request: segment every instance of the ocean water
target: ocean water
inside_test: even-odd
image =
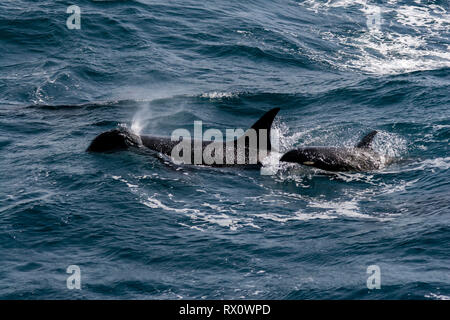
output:
[[[449,151],[450,123],[450,8],[447,0],[356,0],[149,1],[49,1],[2,0],[0,10],[0,299],[450,299],[450,158]],[[377,129],[374,149],[399,161],[375,172],[329,174],[289,164],[266,163],[274,175],[262,175],[259,170],[178,165],[163,156],[124,152],[97,155],[84,152],[92,139],[101,132],[123,125],[146,134],[169,136],[177,127],[192,130],[194,120],[202,120],[204,128],[246,128],[273,106],[282,108],[273,127],[280,137],[280,153],[297,146],[314,145],[352,146],[369,130]],[[66,7],[75,4],[81,8],[81,29],[68,29]],[[81,271],[81,290],[67,289],[68,265],[78,265]],[[379,266],[380,289],[368,289],[368,266]]]

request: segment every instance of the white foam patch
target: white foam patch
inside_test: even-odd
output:
[[[450,128],[450,125],[439,125],[435,124],[432,126],[434,130],[438,130]]]
[[[397,21],[405,26],[430,28],[430,32],[434,33],[438,30],[446,30],[450,23],[450,19],[449,15],[443,7],[435,5],[430,5],[427,7],[411,6],[403,5],[396,9],[397,17]]]
[[[308,131],[304,130],[305,131],[298,130],[293,133],[290,132],[290,128],[283,122],[276,118],[272,126],[271,133],[271,140],[277,139],[279,143],[278,144],[278,151],[283,153],[293,148],[297,141],[306,135],[307,135]]]
[[[141,203],[151,208],[155,209],[159,208],[167,211],[171,211],[179,213],[193,213],[198,214],[201,212],[197,209],[187,208],[173,208],[168,206],[164,204],[158,199],[156,198],[157,194],[152,197],[149,196],[145,199],[141,199]]]
[[[378,131],[377,135],[376,135],[372,144],[372,148],[380,154],[391,158],[395,158],[399,157],[407,151],[407,140],[402,137],[397,135],[393,133],[382,131]]]
[[[446,9],[432,3],[418,3],[409,5],[399,4],[397,0],[391,0],[382,5],[363,0],[343,0],[331,1],[309,0],[298,3],[302,6],[317,13],[321,13],[327,15],[340,13],[333,11],[339,8],[358,7],[362,15],[359,19],[349,15],[350,23],[361,23],[357,20],[365,20],[367,24],[361,25],[361,32],[344,35],[328,30],[324,30],[317,32],[324,40],[331,41],[342,47],[335,55],[329,55],[325,58],[322,52],[311,52],[311,58],[318,60],[323,60],[340,69],[357,69],[364,72],[379,74],[397,74],[418,71],[439,69],[450,66],[450,52],[448,42],[448,34],[450,22],[450,16]],[[376,23],[371,24],[366,21],[373,21],[377,19]]]
[[[282,122],[276,119],[271,129],[271,136],[272,146],[273,150],[269,154],[268,156],[261,160],[262,167],[261,170],[261,175],[275,175],[281,170],[289,166],[290,164],[279,161],[285,152],[294,148],[294,145],[303,137],[308,134],[308,131],[297,131],[291,134],[290,129],[286,124]],[[273,143],[276,141],[278,143]]]
[[[138,185],[132,184],[130,183],[125,179],[120,176],[112,176],[113,179],[116,180],[120,181],[124,183],[130,188],[134,189],[138,188]]]
[[[427,298],[438,300],[450,300],[450,296],[443,295],[439,294],[431,293],[424,296]]]
[[[393,174],[401,172],[406,172],[417,171],[430,170],[434,173],[436,169],[441,170],[448,170],[450,167],[450,157],[438,157],[438,158],[422,160],[410,164],[406,167],[401,168],[401,170],[394,168],[393,170],[389,169],[385,170],[380,173],[387,174]]]
[[[359,69],[363,71],[382,75],[387,74],[396,74],[419,71],[439,69],[445,67],[450,67],[450,53],[448,50],[442,51],[428,48],[426,42],[423,38],[395,33],[382,33],[378,35],[371,34],[362,36],[354,40],[353,46],[359,51],[356,55],[347,57],[351,59],[341,66]]]
[[[110,176],[115,180],[122,182],[129,188],[132,193],[138,195],[140,203],[152,209],[161,209],[168,212],[173,212],[186,215],[192,219],[197,224],[199,221],[204,223],[203,225],[188,225],[184,223],[178,223],[181,225],[200,231],[205,231],[205,226],[209,224],[220,226],[234,231],[241,227],[247,226],[259,229],[260,227],[253,223],[253,219],[246,217],[239,217],[234,209],[230,207],[225,207],[205,202],[200,206],[202,207],[213,210],[214,213],[208,213],[196,208],[185,207],[183,208],[175,207],[168,204],[164,203],[159,199],[160,196],[157,192],[150,196],[140,189],[138,185],[131,183],[121,176]],[[179,206],[185,202],[181,200],[174,200],[172,195],[168,193],[169,201],[175,203]],[[142,176],[137,179],[147,178],[150,176]],[[215,195],[221,203],[220,195]],[[196,190],[200,192],[204,190]]]
[[[236,96],[238,95],[237,93],[229,92],[221,92],[213,91],[215,92],[211,92],[203,93],[199,96],[203,98],[216,99],[231,98]]]
[[[179,225],[195,230],[199,231],[204,232],[205,230],[197,226],[194,226],[188,225],[184,223],[179,223]]]
[[[282,167],[282,162],[281,164],[279,160],[280,160],[283,154],[278,152],[271,152],[268,156],[261,160],[262,167],[261,168],[261,175],[275,175]]]
[[[444,170],[448,170],[450,167],[450,157],[438,157],[440,158],[429,159],[422,161],[416,169],[417,170],[422,170],[428,168],[436,168]]]
[[[354,218],[373,218],[373,217],[366,215],[360,213],[360,209],[356,200],[351,200],[349,201],[342,201],[338,202],[328,201],[319,201],[321,202],[311,201],[308,205],[308,207],[318,208],[323,209],[330,215],[336,215]]]
[[[307,221],[317,219],[334,219],[337,217],[325,213],[321,213],[307,214],[299,212],[295,212],[294,214],[290,215],[284,215],[271,213],[263,214],[254,214],[255,217],[262,218],[266,220],[271,220],[277,222],[285,223],[289,221]]]
[[[214,215],[216,214],[197,213],[199,214],[191,215],[192,220],[201,220],[212,224],[216,224],[222,227],[226,227],[233,231],[235,231],[238,227],[238,223],[240,222],[232,218],[226,214],[220,214]]]
[[[378,182],[373,180],[374,176],[373,174],[364,173],[356,172],[338,172],[334,174],[336,175],[329,177],[332,179],[339,179],[346,182],[352,182],[357,181],[366,183],[372,185],[378,185]]]
[[[407,187],[410,187],[416,183],[420,179],[414,179],[414,180],[406,182],[407,181],[402,181],[397,184],[393,185],[389,185],[385,184],[383,188],[379,191],[384,194],[388,194],[392,193],[401,192],[405,191]]]
[[[120,176],[110,176],[115,180],[120,181],[127,185],[131,192],[140,196],[140,202],[144,205],[153,209],[161,209],[178,213],[193,213],[197,214],[201,211],[197,209],[187,208],[179,208],[171,207],[167,205],[162,203],[158,198],[158,194],[156,193],[151,196],[147,195],[143,191],[139,189],[139,185],[131,183],[124,178]],[[179,200],[174,202],[180,202]],[[147,176],[143,176],[142,178]]]
[[[375,215],[373,214],[363,214],[359,204],[360,201],[367,198],[367,195],[385,194],[385,190],[382,188],[378,190],[370,189],[362,190],[364,191],[351,192],[354,196],[352,199],[344,201],[321,201],[311,200],[308,206],[311,207],[324,210],[325,214],[332,216],[349,218],[356,219],[365,219],[374,220],[382,222],[390,221],[399,215],[398,213],[384,212],[380,212]]]

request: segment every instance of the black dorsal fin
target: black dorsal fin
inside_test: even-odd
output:
[[[272,109],[267,112],[258,120],[252,125],[251,129],[253,129],[256,131],[258,142],[258,146],[262,145],[261,144],[260,139],[262,138],[260,135],[260,130],[265,128],[266,132],[265,137],[267,140],[265,145],[267,146],[267,151],[271,151],[271,143],[270,139],[271,131],[271,127],[275,117],[280,110],[281,109],[277,107]],[[244,138],[246,134],[245,134],[240,138],[237,140]]]
[[[370,146],[375,136],[375,135],[379,132],[375,130],[373,131],[372,131],[363,137],[361,141],[354,147],[358,148],[370,148]]]

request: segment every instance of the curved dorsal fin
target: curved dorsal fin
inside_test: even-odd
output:
[[[258,148],[261,144],[260,140],[262,138],[267,139],[265,145],[263,142],[262,145],[267,146],[267,151],[271,151],[271,143],[270,139],[271,133],[271,127],[275,117],[280,110],[281,109],[277,107],[272,109],[268,111],[258,120],[254,123],[250,129],[252,129],[256,131],[257,138],[257,142]],[[237,140],[244,138],[248,132],[248,130],[244,135]],[[266,131],[259,131],[264,130]]]
[[[375,136],[375,135],[379,132],[375,130],[373,131],[372,131],[363,137],[359,143],[354,147],[358,148],[370,148],[370,146]]]

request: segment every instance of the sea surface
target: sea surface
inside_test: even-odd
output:
[[[450,299],[450,9],[448,0],[328,0],[168,1],[2,0],[0,4],[0,299]],[[273,174],[263,175],[261,170],[180,165],[161,155],[127,151],[107,154],[93,154],[84,152],[92,139],[102,131],[125,126],[141,133],[168,136],[177,128],[193,129],[194,121],[202,121],[204,129],[249,128],[263,113],[274,107],[282,108],[272,128],[280,138],[280,153],[301,145],[353,146],[369,130],[379,130],[373,148],[397,161],[375,172],[331,174],[293,164],[265,163]],[[80,267],[81,290],[67,288],[69,265]],[[76,5],[81,9],[80,29],[68,29],[69,5]]]

